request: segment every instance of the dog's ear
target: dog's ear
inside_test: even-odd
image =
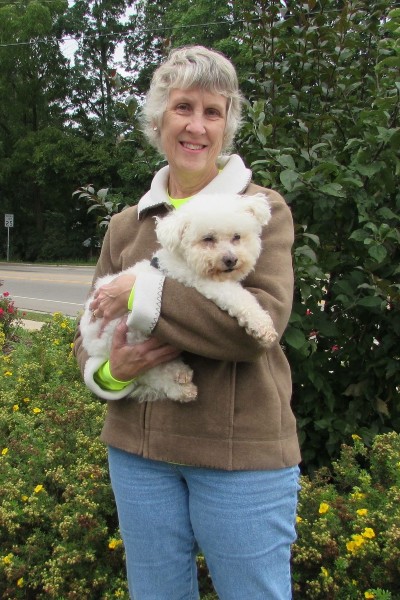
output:
[[[246,206],[246,210],[252,214],[258,221],[262,225],[266,225],[269,221],[271,217],[271,211],[269,203],[266,195],[262,193],[258,193],[250,196],[244,196],[243,199]]]
[[[187,222],[183,215],[176,211],[175,211],[162,218],[156,217],[156,232],[157,238],[162,247],[171,252],[175,252],[180,245],[185,230],[187,226]]]

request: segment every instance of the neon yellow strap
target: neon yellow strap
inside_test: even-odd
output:
[[[133,286],[131,291],[130,294],[128,301],[128,309],[132,311],[134,299],[135,291],[135,286]]]
[[[126,381],[122,381],[115,379],[112,375],[110,371],[110,365],[108,361],[102,365],[94,375],[94,379],[97,384],[103,389],[113,391],[119,391],[123,389],[135,380],[133,379]]]

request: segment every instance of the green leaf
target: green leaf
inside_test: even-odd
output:
[[[357,301],[357,305],[368,308],[375,308],[379,306],[381,306],[382,302],[381,298],[377,296],[367,296]]]
[[[322,193],[330,195],[337,197],[346,197],[346,193],[343,189],[342,185],[333,182],[323,185],[319,188]]]
[[[294,327],[288,327],[285,333],[284,337],[287,344],[298,350],[302,348],[307,342],[307,340],[303,332],[298,329]]]
[[[283,185],[287,191],[292,191],[295,183],[296,183],[299,178],[299,174],[291,169],[286,169],[280,173],[280,180]]]
[[[375,246],[371,246],[368,250],[368,253],[375,261],[379,263],[383,262],[386,258],[387,256],[387,252],[386,248],[382,245],[378,246],[379,245],[373,245]]]

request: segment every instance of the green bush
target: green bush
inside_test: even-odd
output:
[[[21,343],[15,344],[11,353],[0,356],[0,436],[2,446],[0,450],[0,596],[5,599],[40,598],[92,600],[97,599],[128,598],[123,562],[123,550],[118,531],[117,517],[108,478],[105,448],[98,438],[104,414],[104,405],[93,398],[82,383],[71,348],[75,323],[57,313],[50,324],[45,324],[41,331],[23,335]]]
[[[56,315],[37,332],[18,331],[20,340],[0,356],[0,595],[5,600],[49,598],[55,600],[109,600],[113,598],[129,599],[125,577],[123,546],[119,534],[116,510],[109,481],[105,448],[98,438],[104,417],[104,404],[95,399],[82,382],[71,348],[75,323],[62,315]],[[302,476],[298,517],[298,539],[293,549],[294,598],[320,600],[356,600],[360,599],[395,600],[400,596],[400,435],[393,432],[376,436],[370,449],[354,434],[352,446],[343,446],[340,458],[331,467],[318,470],[313,477]],[[198,563],[202,599],[216,599],[203,556],[199,556]]]
[[[400,320],[400,232],[400,163],[399,159],[400,139],[400,10],[387,0],[336,3],[325,1],[320,2],[272,4],[251,32],[255,71],[250,76],[254,92],[241,134],[240,150],[255,172],[256,180],[283,193],[292,209],[296,230],[294,253],[296,284],[294,310],[283,340],[293,372],[294,393],[293,404],[298,420],[304,465],[309,470],[325,465],[338,456],[342,441],[348,441],[355,431],[369,444],[377,433],[400,429],[400,357],[399,352]]]
[[[333,463],[332,469],[321,468],[312,479],[303,475],[297,520],[298,538],[293,550],[294,598],[320,600],[356,600],[370,598],[381,600],[397,600],[400,596],[400,435],[394,432],[376,436],[371,448],[365,446],[358,435],[353,435],[353,446],[343,445],[339,460]]]

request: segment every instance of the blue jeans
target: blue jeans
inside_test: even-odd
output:
[[[147,459],[110,447],[109,452],[110,475],[117,506],[120,528],[125,548],[129,589],[132,600],[198,600],[199,596],[196,568],[196,556],[199,546],[204,554],[213,583],[220,600],[287,600],[291,599],[290,547],[295,539],[295,516],[297,500],[299,467],[267,471],[227,471],[176,465]]]

